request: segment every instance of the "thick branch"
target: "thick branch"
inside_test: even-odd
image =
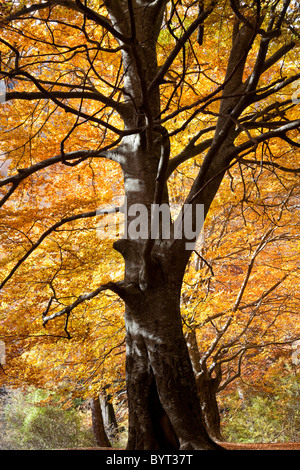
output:
[[[127,132],[119,129],[105,121],[92,115],[87,114],[80,110],[74,109],[61,101],[57,99],[55,95],[57,92],[50,91],[43,87],[39,81],[32,75],[29,72],[17,70],[13,75],[16,76],[20,75],[25,77],[32,81],[34,84],[43,95],[43,97],[51,100],[66,112],[68,112],[77,116],[85,119],[89,121],[95,122],[121,136],[121,135],[132,134],[132,131]]]
[[[120,295],[123,282],[118,283],[110,282],[109,283],[102,285],[93,291],[88,294],[81,295],[71,304],[59,311],[47,316],[44,316],[43,321],[44,326],[51,320],[58,317],[65,315],[68,317],[72,310],[74,310],[77,306],[86,301],[92,299],[98,295],[102,292],[106,290],[110,290],[115,293]]]
[[[300,79],[300,73],[299,73],[287,79],[283,79],[276,81],[276,82],[273,87],[269,85],[267,91],[262,92],[258,89],[254,95],[253,93],[253,96],[251,100],[252,103],[255,103],[269,97],[269,96],[277,94],[278,92],[287,86],[290,85]]]
[[[105,29],[109,32],[115,37],[125,43],[130,41],[130,39],[125,37],[114,28],[108,18],[104,17],[82,3],[78,0],[73,1],[71,0],[50,0],[38,4],[34,4],[29,7],[24,7],[8,16],[2,20],[2,23],[7,23],[22,18],[22,16],[28,15],[37,11],[45,9],[49,9],[54,6],[61,6],[71,10],[83,13],[86,17]]]
[[[127,44],[131,43],[131,38],[127,38],[113,27],[108,19],[100,15],[90,8],[88,7],[79,0],[75,0],[78,10],[83,12],[88,18],[92,20],[97,24],[101,26],[111,33],[115,38],[124,43]],[[64,3],[64,1],[60,1],[54,0],[56,4],[57,3]]]
[[[168,165],[167,176],[169,177],[178,166],[191,158],[195,157],[203,152],[209,148],[213,140],[212,138],[204,141],[194,146],[194,139],[177,155],[170,160]]]
[[[29,167],[21,169],[18,169],[18,173],[14,175],[8,177],[0,181],[0,187],[10,184],[19,184],[22,180],[36,172],[43,169],[60,162],[63,160],[63,156],[60,153],[59,155],[46,159]],[[65,159],[72,161],[73,160],[79,160],[86,159],[92,157],[99,156],[100,151],[76,151],[65,154]]]
[[[276,137],[282,138],[284,141],[286,138],[286,133],[292,130],[300,128],[300,119],[296,119],[298,120],[291,121],[276,129],[262,134],[254,137],[250,142],[250,140],[240,145],[235,147],[235,148],[231,153],[231,157],[233,158],[237,156],[249,148],[253,147],[253,140],[258,144],[260,143]]]
[[[272,56],[265,60],[265,62],[262,68],[262,73],[266,71],[283,57],[291,50],[295,47],[296,43],[295,42],[291,42],[290,44],[284,45],[275,52]]]
[[[36,250],[46,237],[63,225],[70,222],[81,219],[87,218],[94,217],[98,215],[97,211],[91,211],[91,212],[80,214],[65,218],[53,225],[40,236],[40,237],[23,256],[16,264],[0,285],[1,290],[17,270],[30,255]]]
[[[122,114],[124,106],[122,104],[115,101],[111,98],[104,95],[99,92],[85,91],[86,90],[76,91],[54,91],[50,90],[51,98],[71,100],[69,99],[82,99],[98,101],[114,109]],[[6,101],[15,100],[15,99],[32,101],[31,100],[49,99],[49,93],[41,91],[36,92],[15,91],[11,92],[6,92]],[[72,87],[76,89],[76,85]]]
[[[0,201],[0,208],[8,200],[22,181],[31,175],[41,170],[58,163],[69,161],[75,161],[73,165],[78,164],[89,158],[101,157],[120,163],[121,158],[118,154],[117,150],[109,150],[121,141],[120,137],[117,141],[101,149],[92,151],[83,150],[67,153],[63,155],[61,154],[44,160],[29,167],[21,169],[18,169],[18,173],[12,176],[7,177],[0,181],[0,187],[2,187],[11,184],[12,186],[5,196],[4,195]]]
[[[270,167],[275,168],[288,173],[300,174],[300,167],[296,168],[289,168],[278,163],[270,161],[262,160],[254,160],[243,158],[239,162],[246,165],[257,165],[260,167]]]
[[[190,194],[189,203],[193,202],[212,181],[219,177],[227,170],[234,166],[237,162],[242,160],[243,156],[241,154],[252,147],[254,152],[258,144],[266,141],[275,137],[279,137],[286,141],[286,132],[299,128],[300,124],[300,119],[289,122],[275,130],[264,133],[238,146],[234,147],[228,153],[228,160],[231,162],[227,165],[221,166],[220,170],[214,174],[215,175],[205,182],[194,194]],[[284,167],[280,166],[280,168],[284,170]],[[289,168],[288,171],[292,171]],[[237,159],[234,161],[232,160]]]
[[[50,1],[49,1],[42,3],[38,4],[34,4],[29,7],[24,7],[17,11],[11,14],[4,18],[1,22],[3,23],[7,23],[11,21],[17,20],[23,16],[28,15],[31,13],[51,7],[50,6]]]

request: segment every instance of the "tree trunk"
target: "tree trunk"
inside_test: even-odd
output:
[[[195,329],[189,329],[186,335],[186,339],[189,353],[196,381],[198,395],[199,399],[204,423],[207,431],[211,438],[219,441],[223,440],[221,429],[219,409],[217,401],[217,391],[219,383],[219,377],[213,378],[207,369],[205,359],[202,360],[198,347]]]
[[[103,395],[99,397],[100,401],[103,419],[104,425],[107,430],[107,435],[108,433],[109,438],[114,439],[119,431],[114,409],[113,405],[110,401],[110,396],[106,396],[105,389]]]
[[[111,447],[111,445],[107,436],[104,426],[102,413],[99,399],[98,397],[90,399],[90,404],[92,416],[92,425],[97,444],[100,447]]]
[[[222,441],[223,439],[221,432],[220,421],[220,417],[218,405],[216,396],[216,392],[215,379],[211,377],[208,373],[203,372],[197,379],[196,383],[197,383],[198,394],[201,406],[204,421],[207,431],[212,439]]]
[[[115,249],[121,253],[125,261],[125,280],[119,293],[126,304],[125,320],[126,332],[126,371],[129,414],[129,426],[128,449],[164,449],[215,449],[219,448],[209,437],[201,418],[201,412],[194,375],[182,329],[180,310],[180,297],[183,274],[190,255],[184,247],[182,239],[177,244],[172,240],[153,239],[149,231],[153,204],[160,205],[168,202],[166,175],[169,158],[169,140],[165,128],[154,123],[161,111],[159,81],[152,85],[158,73],[157,54],[157,40],[167,2],[147,2],[147,7],[140,2],[113,2],[105,0],[112,24],[123,36],[125,44],[119,39],[122,50],[122,60],[124,73],[124,99],[126,110],[123,116],[126,130],[132,130],[132,135],[124,136],[117,150],[119,161],[123,171],[127,211],[125,218],[125,236],[114,244]],[[147,210],[147,219],[138,224],[135,209]],[[131,231],[132,226],[143,232],[140,237]],[[215,167],[207,175],[208,179],[215,175]],[[209,207],[205,189],[203,195]],[[220,184],[219,178],[213,185]]]
[[[154,286],[126,306],[126,342],[127,350],[126,371],[129,414],[129,435],[127,448],[143,450],[218,449],[217,445],[210,439],[201,418],[201,410],[197,394],[197,388],[185,340],[183,335],[180,312],[180,283],[154,282]]]

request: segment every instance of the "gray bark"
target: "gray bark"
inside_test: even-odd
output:
[[[219,449],[210,437],[203,422],[194,374],[182,330],[180,311],[180,294],[182,279],[191,251],[185,249],[185,238],[167,241],[152,240],[121,239],[113,246],[123,255],[125,262],[125,281],[122,295],[126,303],[126,344],[127,348],[126,371],[129,411],[129,428],[128,449]],[[167,148],[164,131],[153,124],[160,111],[159,78],[156,51],[156,41],[162,18],[163,7],[166,2],[155,1],[144,6],[143,2],[118,2],[106,1],[112,24],[124,38],[131,38],[129,46],[127,39],[118,41],[123,46],[124,88],[128,109],[125,124],[127,130],[141,128],[140,132],[124,138],[119,148],[122,155],[121,165],[124,173],[125,189],[128,207],[140,202],[148,208],[154,201],[160,203],[167,199],[164,177],[158,171],[159,162],[164,166],[163,158],[169,159],[169,155],[162,155]],[[187,200],[190,205],[203,204],[206,215],[217,191],[230,161],[233,145],[235,124],[229,115],[228,106],[239,114],[246,104],[240,102],[240,94],[243,87],[242,78],[245,61],[255,35],[250,27],[244,25],[234,31],[234,47],[230,58],[215,135]],[[183,47],[178,43],[173,56]],[[196,21],[184,35],[196,28]],[[165,65],[172,62],[172,53]]]

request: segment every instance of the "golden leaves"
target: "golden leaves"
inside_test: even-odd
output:
[[[232,369],[244,350],[250,361],[262,342],[286,341],[299,306],[298,277],[299,240],[297,207],[299,198],[298,181],[293,173],[282,172],[282,167],[298,168],[299,155],[289,143],[276,139],[257,147],[234,168],[229,170],[213,203],[205,224],[204,241],[192,259],[186,273],[182,296],[182,316],[187,328],[196,328],[202,351],[212,349],[209,361],[228,364],[232,355]],[[41,10],[28,21],[20,20],[4,34],[12,48],[1,42],[2,68],[12,99],[1,107],[0,127],[3,176],[10,176],[63,152],[98,149],[112,143],[115,135],[111,127],[123,129],[117,105],[126,100],[134,108],[130,95],[123,95],[124,73],[119,46],[107,32],[73,10],[56,5],[52,10]],[[27,380],[41,380],[41,369],[48,383],[62,380],[83,382],[78,388],[84,394],[96,391],[115,377],[122,383],[124,349],[123,306],[114,295],[103,293],[97,298],[81,303],[68,319],[68,329],[72,337],[67,343],[65,332],[65,317],[43,329],[41,315],[49,306],[49,314],[61,310],[87,291],[92,291],[109,280],[121,280],[124,267],[120,256],[112,250],[113,240],[102,240],[97,235],[97,227],[104,221],[101,216],[69,222],[54,229],[18,269],[2,293],[1,335],[22,338],[20,349],[12,342],[9,351],[11,369],[16,356],[16,368],[25,366]],[[1,275],[5,276],[48,229],[70,215],[94,211],[123,193],[123,177],[120,167],[96,157],[70,168],[62,161],[33,174],[21,183],[3,209],[0,228],[1,241],[0,250]],[[218,5],[206,24],[203,46],[198,45],[195,31],[170,66],[160,87],[161,119],[171,135],[171,158],[178,156],[189,143],[198,144],[214,135],[230,48],[233,18],[228,9]],[[297,118],[297,108],[288,106],[281,117],[282,109],[272,107],[274,99],[271,95],[262,104],[258,101],[247,108],[234,129],[236,146],[249,140],[250,130],[252,142],[264,131],[265,119],[264,106],[269,105],[273,114],[269,117],[273,126],[281,119]],[[172,4],[168,5],[165,22],[157,46],[157,66],[164,64],[178,39],[199,12],[192,1],[178,3],[179,15],[171,14]],[[189,159],[185,159],[168,181],[171,202],[182,204],[196,177],[206,152],[200,152]],[[290,59],[263,74],[259,84],[260,90],[269,90],[269,83],[281,82],[283,73],[293,68]],[[258,39],[247,59],[243,80],[247,80],[253,69],[257,54]],[[271,227],[275,231],[254,259],[262,237]],[[250,127],[260,114],[261,127]],[[282,91],[278,99],[285,101],[290,96]],[[290,136],[299,138],[297,129]],[[94,120],[85,119],[86,111]],[[266,357],[261,354],[259,359],[264,363]],[[89,3],[99,9],[97,1]],[[181,20],[180,13],[189,12]]]

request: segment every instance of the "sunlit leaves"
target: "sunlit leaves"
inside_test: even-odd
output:
[[[77,384],[76,393],[96,393],[105,385],[122,386],[124,349],[123,306],[115,297],[104,293],[77,306],[70,316],[66,315],[42,328],[42,314],[58,312],[88,292],[111,280],[122,280],[124,268],[121,257],[112,250],[113,239],[99,237],[99,227],[106,222],[104,217],[97,215],[56,226],[71,215],[90,212],[114,203],[124,192],[122,171],[117,165],[101,158],[101,150],[119,143],[124,128],[123,115],[135,111],[139,126],[146,126],[140,100],[124,89],[124,78],[133,65],[121,63],[126,51],[107,30],[67,2],[50,2],[52,7],[28,12],[29,17],[16,19],[6,25],[1,46],[1,73],[6,84],[8,101],[1,105],[1,177],[5,179],[60,154],[59,161],[31,174],[15,187],[3,208],[0,228],[2,281],[17,267],[2,291],[1,336],[22,338],[17,344],[11,342],[8,350],[13,378],[24,361],[26,380],[56,383]],[[183,46],[179,41],[198,15],[198,5],[191,1],[167,4],[157,46],[157,62],[160,71],[176,46],[180,46],[159,86],[161,112],[152,117],[156,126],[163,125],[170,133],[171,161],[179,162],[168,181],[170,202],[176,205],[184,202],[204,160],[219,118],[232,118],[234,137],[230,147],[250,143],[228,168],[225,179],[212,205],[205,224],[203,243],[192,257],[185,276],[182,297],[182,315],[186,328],[196,328],[201,351],[212,351],[207,360],[212,367],[219,362],[229,376],[235,372],[241,355],[249,370],[253,372],[256,358],[265,367],[269,363],[262,346],[290,341],[289,331],[295,320],[299,303],[299,293],[296,288],[299,274],[298,205],[299,196],[297,174],[299,155],[296,145],[278,136],[259,145],[257,141],[268,130],[298,118],[298,110],[290,101],[292,85],[282,87],[286,78],[295,74],[296,53],[290,51],[261,74],[256,93],[251,92],[249,104],[237,119],[228,111],[220,116],[220,106],[236,18],[229,4],[219,3],[205,21],[203,43],[198,44],[196,29]],[[255,39],[247,57],[240,86],[232,91],[229,98],[243,96],[243,86],[252,75],[263,36],[263,30]],[[276,36],[269,50],[269,57],[292,40],[292,33],[285,23],[282,37]],[[67,162],[65,155],[78,150],[100,151],[96,156]],[[244,24],[256,17],[255,5],[243,5]],[[95,0],[85,3],[107,19],[106,9]],[[266,28],[271,15],[268,3],[262,2],[267,14],[260,26]],[[18,262],[35,244],[39,244],[19,266]],[[287,134],[297,145],[298,129]],[[143,82],[142,70],[134,80],[137,87]],[[140,53],[146,45],[142,42],[134,45]],[[278,10],[282,2],[270,2]],[[0,194],[10,193],[4,184]],[[13,13],[17,8],[17,2],[13,3]],[[143,161],[138,170],[144,171]],[[264,236],[266,243],[259,247]]]

